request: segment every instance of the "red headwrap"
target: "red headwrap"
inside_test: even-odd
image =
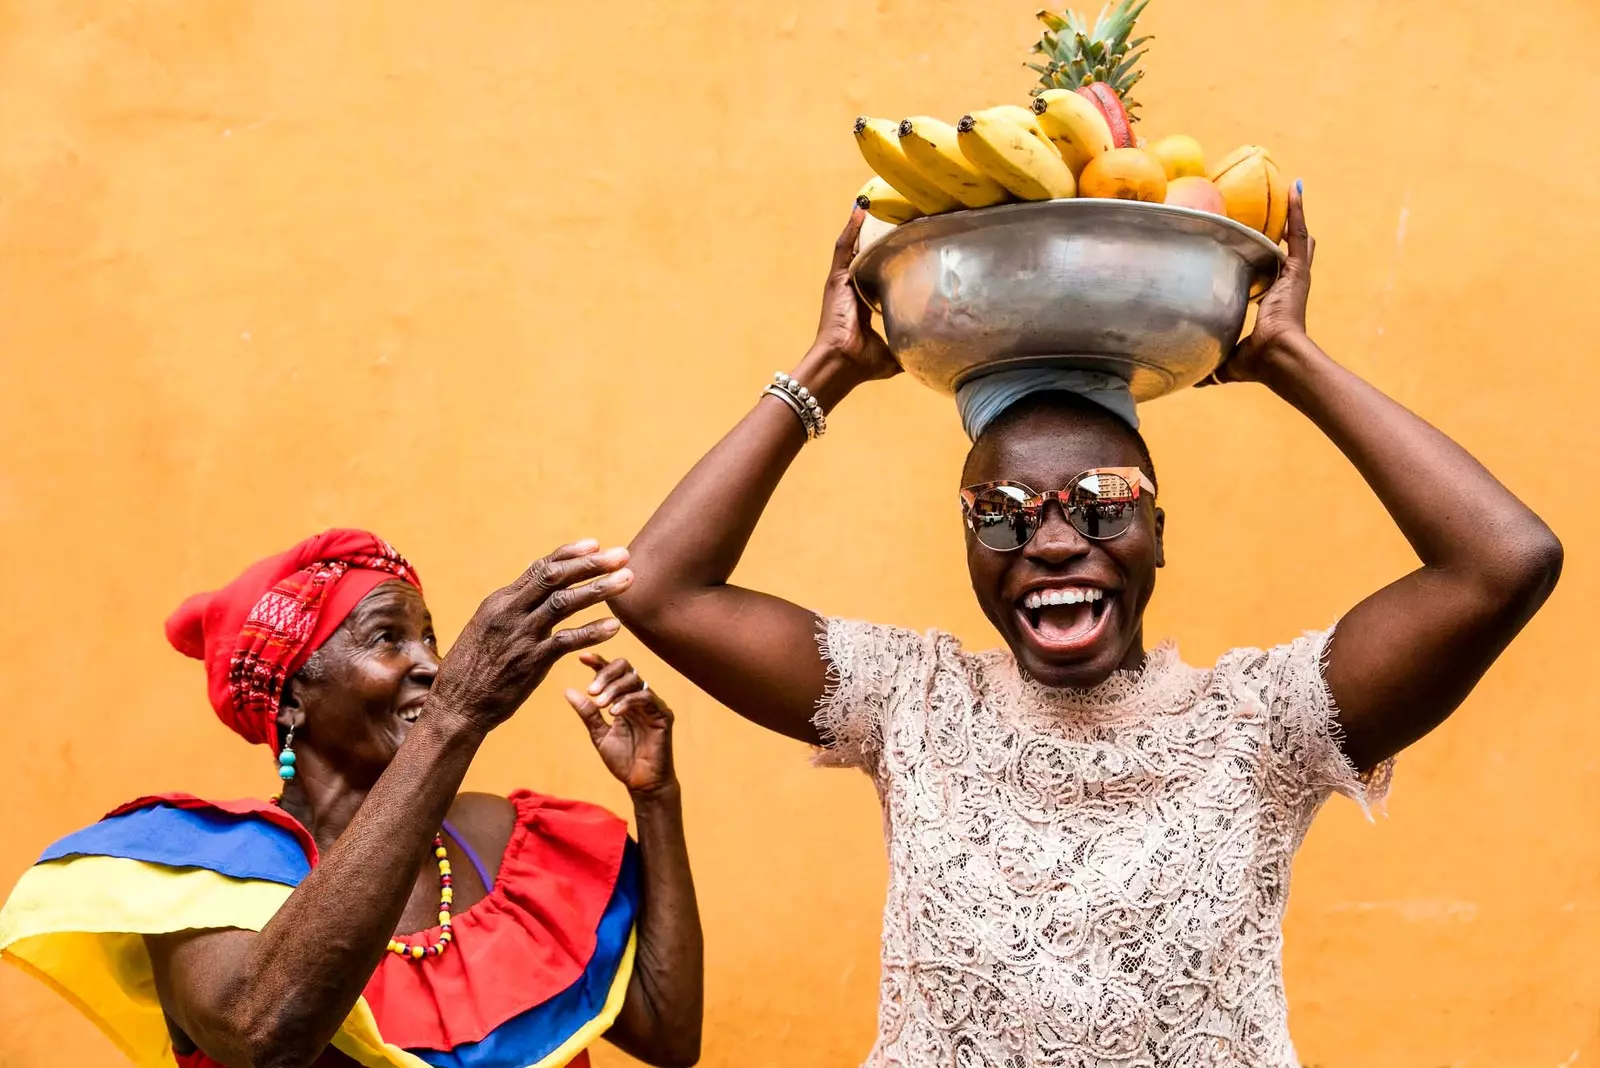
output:
[[[416,572],[391,546],[366,531],[334,529],[308,539],[285,552],[256,563],[223,589],[192,596],[166,621],[166,637],[179,652],[205,662],[210,701],[221,721],[252,744],[276,744],[276,721],[284,683],[301,669],[311,654],[331,636],[366,595],[383,582],[400,579],[422,589]]]

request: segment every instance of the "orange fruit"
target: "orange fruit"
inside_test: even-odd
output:
[[[1120,148],[1104,153],[1089,162],[1080,176],[1078,192],[1080,196],[1107,199],[1119,199],[1163,203],[1167,192],[1167,181],[1163,167],[1149,152],[1134,148]]]

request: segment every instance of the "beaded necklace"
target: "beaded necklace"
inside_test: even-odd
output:
[[[433,853],[437,863],[440,885],[440,897],[438,917],[441,930],[439,937],[431,944],[412,943],[400,938],[391,938],[386,946],[387,951],[410,961],[419,961],[443,955],[453,941],[452,920],[453,890],[452,870],[441,831],[433,836]],[[270,799],[273,804],[281,807],[281,795]]]
[[[388,951],[412,961],[441,956],[447,949],[453,940],[451,909],[453,898],[451,867],[441,833],[436,833],[433,838],[434,854],[437,861],[440,883],[440,899],[438,916],[441,932],[436,941],[426,946],[420,943],[410,943],[398,938],[391,938],[387,947]]]

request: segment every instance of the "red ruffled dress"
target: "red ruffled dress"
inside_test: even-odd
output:
[[[616,1019],[632,973],[639,894],[637,850],[623,821],[597,806],[520,791],[512,795],[517,821],[489,896],[452,918],[452,951],[417,962],[387,953],[332,1045],[362,1064],[444,1068],[544,1068],[589,1064],[585,1049]],[[136,1064],[210,1068],[218,1063],[201,1053],[180,1055],[173,1051],[153,985],[142,935],[229,926],[258,931],[317,862],[317,850],[306,829],[280,809],[260,801],[209,802],[181,794],[140,799],[52,846],[18,884],[0,914],[0,954],[50,983],[82,1009]],[[409,938],[430,945],[441,932],[436,928]]]

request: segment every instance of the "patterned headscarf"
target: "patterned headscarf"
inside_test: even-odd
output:
[[[205,662],[210,700],[221,721],[252,744],[275,745],[277,716],[284,684],[335,631],[366,595],[383,582],[400,579],[422,589],[418,575],[393,547],[365,530],[330,530],[254,565],[222,589],[189,597],[166,622],[167,638],[178,651]]]

